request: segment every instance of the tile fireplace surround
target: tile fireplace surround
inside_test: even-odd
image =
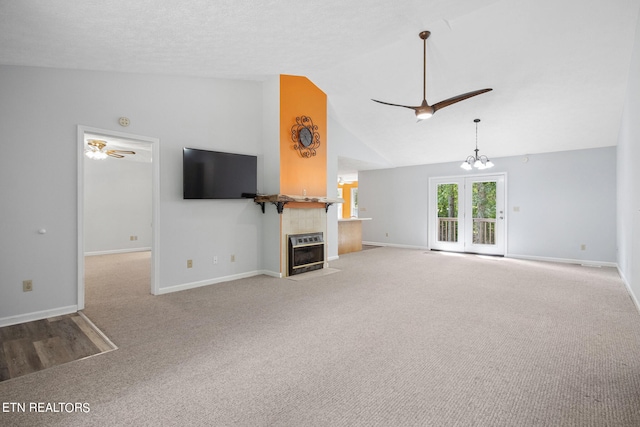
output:
[[[271,195],[259,195],[254,198],[255,202],[261,205],[263,214],[270,204],[276,205],[280,218],[280,267],[281,277],[288,277],[288,236],[294,234],[312,233],[321,232],[323,236],[324,244],[324,268],[328,268],[327,255],[327,210],[330,205],[338,203],[344,203],[343,198],[329,198],[322,196],[290,195],[277,194]],[[301,207],[299,203],[308,203],[310,207]],[[292,205],[288,204],[291,202],[297,202]],[[317,206],[322,203],[324,206]]]

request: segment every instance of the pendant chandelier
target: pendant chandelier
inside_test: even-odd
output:
[[[480,170],[490,168],[494,166],[487,156],[483,155],[479,156],[478,153],[479,152],[477,139],[478,131],[478,124],[480,121],[480,119],[474,119],[476,126],[476,142],[475,155],[468,156],[466,160],[462,163],[460,167],[466,170],[470,170],[474,167]]]

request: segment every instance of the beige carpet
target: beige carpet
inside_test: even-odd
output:
[[[148,295],[148,257],[112,256],[107,280],[87,288],[87,315],[120,348],[114,352],[0,383],[1,402],[86,402],[91,412],[63,413],[1,413],[3,425],[34,426],[143,425],[260,426],[640,426],[640,318],[615,269],[586,267],[390,248],[381,248],[342,256],[330,266],[340,271],[298,282],[262,276],[156,297]]]

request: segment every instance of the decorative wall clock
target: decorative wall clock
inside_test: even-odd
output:
[[[318,132],[318,126],[313,124],[312,119],[308,116],[301,116],[296,118],[296,124],[293,125],[291,129],[291,137],[294,144],[294,149],[298,150],[303,158],[309,158],[316,155],[316,150],[320,145],[320,135]]]

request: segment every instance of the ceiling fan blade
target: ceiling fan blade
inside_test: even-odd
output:
[[[372,99],[372,101],[387,105],[400,107],[407,108],[415,110],[420,107],[416,106],[409,106],[397,104],[390,103]]]
[[[453,104],[472,97],[493,90],[490,88],[470,92],[447,99],[431,106],[430,107],[426,100],[426,87],[427,79],[426,68],[427,66],[426,61],[427,57],[426,52],[427,47],[426,42],[430,35],[430,31],[423,31],[419,33],[419,37],[423,40],[423,100],[421,106],[410,106],[390,103],[371,99],[375,102],[387,105],[413,109],[419,121],[429,118],[438,110]]]
[[[116,158],[123,158],[126,156],[119,154],[115,153],[114,150],[108,150],[106,153],[108,156]]]
[[[456,103],[480,94],[482,94],[493,90],[490,88],[483,89],[474,91],[463,94],[441,101],[433,105],[434,112],[438,110]]]
[[[133,151],[125,150],[121,150],[109,149],[111,150],[107,150],[107,154],[117,153],[120,154],[137,154]]]

